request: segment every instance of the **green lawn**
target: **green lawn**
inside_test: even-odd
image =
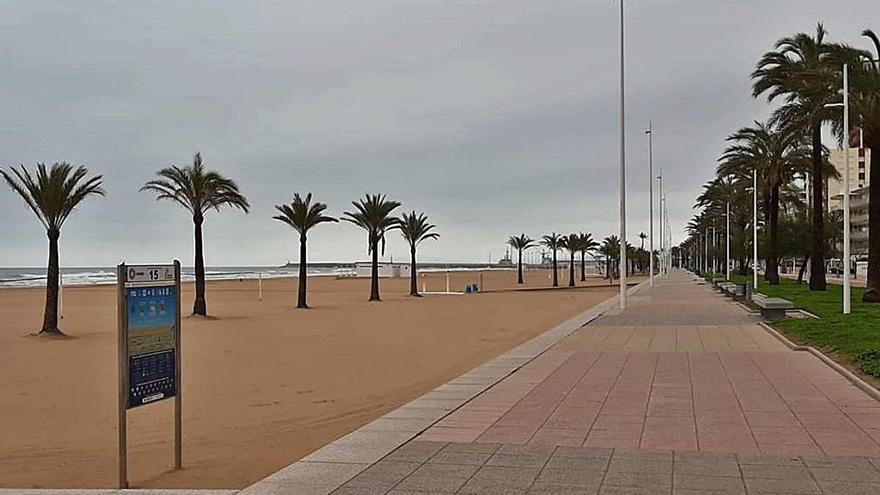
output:
[[[846,316],[842,314],[842,285],[829,284],[826,292],[810,291],[807,282],[799,286],[794,280],[782,279],[780,285],[772,286],[760,279],[758,291],[772,297],[779,297],[790,300],[799,308],[818,316],[821,319],[788,319],[774,322],[774,325],[800,342],[840,355],[864,373],[871,376],[880,377],[880,304],[866,304],[861,302],[863,288],[852,287],[852,313]],[[740,283],[751,281],[751,277],[740,276],[732,277],[733,281]]]

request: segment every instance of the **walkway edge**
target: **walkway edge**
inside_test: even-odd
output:
[[[849,370],[812,346],[806,346],[798,345],[788,339],[787,337],[767,323],[762,321],[758,323],[761,326],[793,351],[808,352],[815,356],[844,377],[854,385],[874,399],[880,402],[880,392],[874,387],[860,378]]]
[[[415,438],[453,412],[498,383],[572,333],[618,305],[620,296],[616,295],[541,334],[488,362],[471,370],[356,430],[330,443],[241,491],[240,495],[276,495],[293,493],[315,495],[328,495],[373,464]],[[643,282],[627,290],[630,295],[647,285]]]

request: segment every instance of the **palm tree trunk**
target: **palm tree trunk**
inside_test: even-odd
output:
[[[308,309],[307,300],[307,239],[305,235],[300,235],[300,251],[299,272],[298,297],[297,308]]]
[[[372,256],[371,265],[371,291],[369,301],[380,301],[378,274],[378,236],[371,236],[371,252]]]
[[[575,287],[574,275],[575,277],[575,252],[570,250],[569,278],[568,287]]]
[[[416,249],[415,245],[411,245],[411,264],[410,287],[410,296],[417,297],[422,297],[418,292],[417,283],[417,277],[416,254]]]
[[[522,256],[522,249],[518,249],[518,284],[523,284],[524,282],[523,277]]]
[[[812,198],[813,202],[812,217],[812,240],[810,284],[810,290],[817,291],[822,291],[826,290],[824,247],[825,243],[824,235],[823,162],[821,136],[821,123],[813,124],[812,133]]]
[[[869,195],[868,262],[866,288],[862,298],[862,302],[876,303],[880,302],[880,186],[869,187]],[[880,135],[866,136],[869,145],[871,161],[869,184],[880,185]]]
[[[768,226],[769,234],[768,252],[766,258],[766,270],[765,277],[771,285],[779,285],[778,255],[777,249],[778,241],[778,222],[779,200],[779,185],[774,185],[771,190],[769,209],[769,222]]]
[[[203,219],[200,215],[195,215],[194,219],[195,255],[195,279],[196,295],[193,308],[193,315],[207,316],[205,293],[205,272],[203,252],[203,248],[202,227]]]
[[[553,251],[552,263],[553,265],[553,279],[552,283],[553,287],[558,287],[558,281],[557,258],[557,254],[555,248]]]
[[[59,255],[58,240],[60,236],[60,232],[51,230],[46,233],[49,239],[49,257],[47,269],[47,278],[46,295],[44,317],[42,328],[39,334],[48,334],[63,335],[58,326],[58,306],[59,284]]]
[[[582,282],[586,281],[585,266],[585,252],[581,251],[581,280]]]

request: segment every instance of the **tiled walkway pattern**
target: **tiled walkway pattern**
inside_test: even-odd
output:
[[[788,457],[646,451],[596,448],[453,443],[413,441],[353,478],[349,483],[335,491],[334,495],[412,495],[429,493],[490,494],[614,494],[618,495],[657,494],[695,495],[788,493],[793,494],[876,494],[880,481],[880,459],[833,459],[813,457]]]
[[[810,353],[792,351],[757,324],[757,318],[678,271],[652,289],[635,292],[624,312],[605,303],[602,316],[583,327],[593,316],[585,314],[554,329],[327,446],[241,492],[247,495],[294,493],[326,495],[459,493],[480,495],[503,494],[749,494],[880,494],[880,404]]]

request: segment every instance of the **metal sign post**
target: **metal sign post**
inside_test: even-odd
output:
[[[174,397],[174,462],[176,470],[182,468],[181,406],[180,265],[176,259],[172,265],[129,265],[121,264],[117,267],[118,309],[118,369],[119,488],[127,488],[127,410],[133,408]]]

